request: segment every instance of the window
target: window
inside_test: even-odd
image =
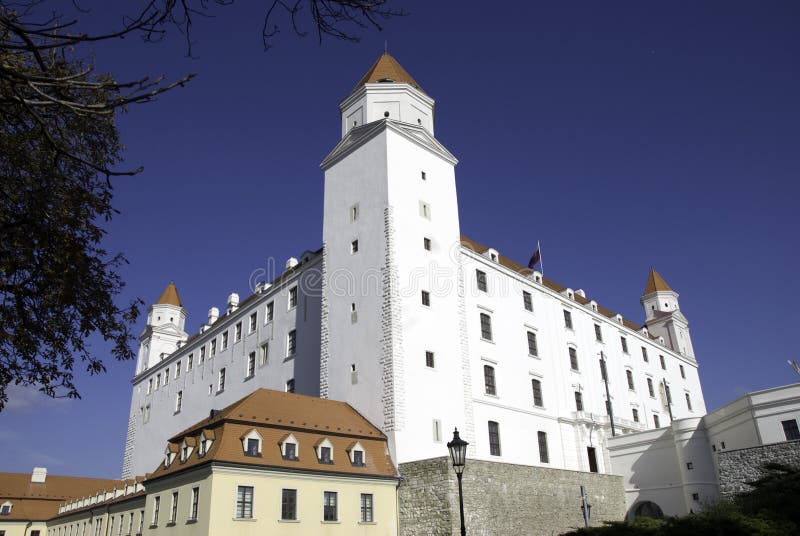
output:
[[[430,251],[431,251],[431,241],[429,238],[425,237],[423,239],[423,246],[425,250]]]
[[[179,493],[176,491],[172,493],[172,499],[169,523],[176,523],[178,505],[178,501]]]
[[[287,357],[294,357],[296,353],[296,330],[292,330],[288,332],[287,341]]]
[[[539,450],[540,460],[541,463],[549,463],[549,456],[547,442],[547,436],[546,432],[540,431],[537,434]]]
[[[222,334],[221,349],[224,350],[228,347],[229,334],[227,330]],[[241,329],[241,327],[239,324],[239,329]]]
[[[430,351],[426,351],[425,354],[425,358],[426,366],[430,368],[434,368],[435,363],[434,358],[434,353]]]
[[[258,438],[251,437],[246,439],[246,444],[245,455],[248,456],[255,457],[259,456],[259,442]]]
[[[660,427],[660,420],[658,415],[653,415],[653,420],[655,429]]]
[[[491,318],[488,314],[484,313],[480,313],[481,335],[482,339],[489,341],[492,341],[492,333]]]
[[[528,350],[529,356],[538,356],[538,351],[537,338],[535,333],[531,331],[527,331],[527,336]]]
[[[420,216],[424,218],[429,219],[431,218],[431,210],[430,205],[426,203],[421,201],[420,200],[419,207]]]
[[[351,249],[351,254],[354,254],[358,252],[359,248],[359,244],[357,239],[351,242],[351,246],[350,251]]]
[[[236,513],[236,519],[253,519],[253,486],[238,486],[237,494]]]
[[[480,270],[476,270],[476,277],[478,291],[487,292],[487,284],[486,273]]]
[[[182,364],[180,360],[179,359],[176,363],[175,376],[176,380],[180,375],[181,371],[181,364]]]
[[[295,391],[295,382],[294,378],[290,378],[292,379],[287,380],[285,386],[286,392],[290,393],[294,393]]]
[[[218,381],[217,392],[221,392],[224,391],[225,385],[226,369],[222,367],[219,371],[218,376]]]
[[[152,525],[156,525],[158,524],[160,505],[160,496],[156,496],[154,499],[154,503],[153,516]]]
[[[268,342],[265,342],[260,345],[259,354],[259,366],[263,366],[268,362],[269,346]]]
[[[665,359],[663,355],[659,355],[661,369],[666,370],[666,364]]]
[[[594,324],[594,326],[596,341],[601,342],[603,341],[602,334],[601,326],[597,324]]]
[[[692,493],[692,498],[694,501],[698,501],[700,500],[700,496],[699,493]]]
[[[297,460],[296,454],[297,448],[296,443],[289,441],[283,442],[283,450],[284,448],[283,457],[284,459],[292,461]]]
[[[679,369],[681,377],[681,378],[686,379],[685,372],[683,365],[679,365]]]
[[[525,291],[524,290],[522,294],[523,296],[523,301],[524,309],[528,311],[533,311],[532,302],[532,296],[529,292]]]
[[[633,421],[638,423],[639,421],[639,414],[638,409],[634,408],[632,408],[632,413]]]
[[[500,456],[501,452],[499,430],[499,423],[492,421],[488,421],[488,432],[489,438],[490,454],[496,456]]]
[[[626,337],[622,336],[620,338],[622,351],[627,354],[628,352],[628,348],[627,341]]]
[[[537,379],[532,379],[532,389],[534,406],[539,407],[543,407],[543,399],[542,392],[541,381]]]
[[[489,365],[484,365],[485,393],[489,395],[496,395],[495,372],[494,368]]]
[[[601,378],[603,381],[607,381],[607,373],[605,361],[604,359],[600,359],[599,361],[601,374]]]
[[[649,396],[653,398],[655,397],[654,387],[653,384],[652,378],[647,378],[647,383]]]
[[[629,390],[635,390],[634,380],[633,378],[633,374],[631,370],[626,370],[626,374],[628,386]]]
[[[432,423],[433,441],[439,443],[442,441],[441,426],[441,421],[438,419],[433,419]]]
[[[363,523],[372,523],[374,518],[373,513],[373,494],[362,493],[360,497],[360,521]]]
[[[575,348],[569,346],[568,350],[569,354],[570,364],[571,370],[578,371],[579,369],[578,363],[577,352]]]
[[[179,413],[181,411],[182,407],[182,390],[179,390],[176,394],[176,396],[175,413]]]
[[[422,290],[424,291],[421,291],[421,302],[423,306],[430,306],[430,293],[427,291]]]
[[[358,220],[359,216],[359,206],[360,205],[356,204],[350,207],[349,215],[350,217],[350,222],[354,222]]]
[[[693,462],[686,462],[687,470],[693,470]]]
[[[421,171],[421,180],[426,180],[426,173],[425,171]]]
[[[352,452],[352,465],[357,467],[361,467],[365,466],[364,459],[364,451],[359,449],[354,449]]]
[[[337,521],[338,517],[337,506],[337,492],[324,491],[323,504],[324,502],[323,520],[331,522],[333,521]]]
[[[573,329],[572,317],[570,311],[564,310],[563,313],[564,318],[565,328],[569,329]]]
[[[13,504],[12,502],[6,501],[6,502],[1,505],[3,506],[0,506],[0,515],[10,515]]]
[[[273,321],[274,315],[274,302],[270,301],[272,302],[267,303],[265,311],[265,322],[268,323]]]
[[[800,440],[800,431],[798,428],[798,424],[796,419],[790,419],[781,422],[784,434],[787,441]]]
[[[584,409],[582,395],[583,394],[579,391],[575,391],[574,394],[576,409],[576,411],[583,411]]]
[[[691,398],[689,393],[685,393],[685,398],[687,406],[688,411],[693,411],[692,409]]]
[[[332,464],[331,451],[332,451],[331,447],[325,446],[319,446],[319,463],[326,464]]]
[[[646,347],[641,347],[642,355],[644,363],[645,362],[649,362],[649,359]]]
[[[192,490],[190,510],[189,517],[190,520],[196,520],[197,518],[199,502],[199,487],[193,487]]]
[[[193,353],[190,353],[187,359],[187,372],[191,371],[193,368]]]
[[[298,291],[296,286],[289,289],[288,302],[288,309],[292,309],[296,307],[297,305],[297,293]]]
[[[160,388],[161,380],[161,373],[159,373],[156,375],[155,382],[155,390],[157,390]]]
[[[668,405],[672,405],[671,393],[669,385],[667,385],[665,380],[664,379],[665,396],[666,394],[667,403]]]
[[[206,353],[206,349],[205,344],[204,346],[200,348],[200,363],[202,363],[205,361]]]

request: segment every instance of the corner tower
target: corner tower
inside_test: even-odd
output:
[[[454,167],[458,160],[433,137],[433,101],[392,56],[383,53],[340,106],[343,139],[320,164],[325,173],[323,233],[324,246],[320,388],[321,397],[347,401],[388,436],[392,455],[397,463],[441,456],[443,433],[466,422],[465,404],[471,404],[468,385],[469,367],[461,332],[466,332],[460,263],[460,236]]]
[[[681,313],[678,300],[679,294],[672,289],[655,269],[651,268],[643,295],[640,300],[645,310],[645,323],[650,333],[657,336],[663,336],[666,344],[673,350],[693,359],[695,358],[689,330],[688,321],[685,316]]]
[[[138,339],[140,343],[136,371],[137,375],[158,363],[163,358],[173,353],[181,343],[187,341],[188,335],[184,330],[187,313],[183,307],[176,287],[173,282],[170,282],[157,300],[155,304],[151,305],[148,311],[146,327]]]

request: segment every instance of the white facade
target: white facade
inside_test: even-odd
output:
[[[442,456],[455,426],[469,443],[470,458],[577,470],[610,472],[606,443],[611,431],[600,364],[601,353],[606,361],[610,398],[617,434],[670,426],[665,385],[671,394],[674,419],[703,416],[705,407],[688,329],[673,291],[668,311],[646,316],[654,333],[628,322],[576,291],[557,285],[460,235],[454,156],[433,137],[434,101],[416,86],[397,79],[382,79],[361,85],[340,104],[343,138],[321,165],[325,173],[323,254],[308,259],[278,284],[244,302],[240,308],[135,377],[124,476],[149,471],[167,437],[258,387],[283,388],[288,378],[295,378],[298,392],[346,401],[387,434],[395,464]],[[255,311],[262,315],[266,302],[276,302],[274,325],[266,326],[259,315],[258,333],[197,365],[198,353]],[[298,359],[272,359],[254,382],[245,378],[247,355],[270,340],[270,355],[284,355],[286,336],[297,325]],[[312,268],[322,271],[322,281],[300,290],[304,306],[292,312],[280,307],[288,288]],[[192,353],[196,368],[155,392],[148,383],[180,361],[184,370]],[[221,366],[229,370],[225,392],[216,395],[215,386]],[[650,300],[663,298],[661,291],[641,297],[645,309],[656,310]],[[671,342],[669,322],[681,330],[682,346]],[[176,391],[183,389],[184,408],[174,415]],[[372,68],[380,70],[381,61],[395,61],[385,54]],[[491,337],[485,337],[486,319],[491,323]],[[569,313],[571,326],[565,326],[565,311]],[[535,335],[535,352],[528,341]]]

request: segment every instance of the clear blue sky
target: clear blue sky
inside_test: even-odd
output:
[[[798,381],[785,360],[800,358],[794,339],[800,320],[797,278],[800,180],[800,5],[796,1],[732,2],[530,2],[395,1],[411,15],[387,22],[384,32],[366,31],[360,44],[295,38],[286,27],[269,53],[261,50],[261,10],[245,2],[214,10],[215,20],[196,19],[196,58],[187,58],[179,35],[171,34],[163,44],[144,44],[135,38],[95,48],[98,67],[123,79],[162,73],[171,78],[197,71],[197,80],[149,105],[132,107],[120,122],[128,167],[145,166],[142,175],[115,180],[115,205],[122,213],[110,224],[106,248],[127,254],[125,299],[140,295],[149,305],[173,279],[189,312],[188,332],[196,332],[210,306],[223,307],[228,292],[248,295],[248,275],[274,257],[281,266],[286,258],[321,246],[323,176],[317,165],[341,137],[337,106],[382,51],[387,39],[389,50],[436,101],[436,135],[461,160],[456,170],[462,232],[523,263],[540,239],[547,275],[639,323],[644,316],[638,302],[651,264],[680,295],[681,308],[690,321],[707,407],[712,410],[745,392]],[[82,401],[51,401],[30,392],[13,389],[11,405],[0,416],[0,471],[29,471],[34,465],[46,465],[52,473],[118,477],[121,467],[134,364],[109,362],[108,375],[79,378]],[[85,20],[89,30],[111,20],[98,0]]]

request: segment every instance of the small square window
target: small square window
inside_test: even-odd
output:
[[[687,470],[693,470],[693,463],[691,462],[686,462]]]
[[[430,368],[434,368],[435,363],[434,358],[434,352],[430,351],[425,351],[426,366]]]
[[[429,238],[425,237],[423,239],[423,246],[425,250],[430,251],[431,251],[431,241]]]
[[[354,254],[358,252],[359,248],[359,244],[358,240],[353,240],[351,243],[351,254]]]
[[[421,180],[426,180],[426,173],[425,171],[421,171]]]
[[[357,221],[359,217],[359,206],[360,205],[356,204],[352,206],[351,206],[349,211],[350,217],[350,221],[353,222]]]
[[[639,414],[638,409],[634,408],[633,407],[632,412],[633,421],[637,423],[639,422]]]
[[[422,290],[424,291],[421,291],[421,302],[423,306],[425,306],[429,307],[430,305],[430,293],[427,291]]]
[[[528,311],[533,311],[532,300],[532,296],[529,292],[525,291],[523,291],[523,301],[524,309]]]
[[[694,501],[698,501],[700,500],[700,496],[699,493],[692,493],[692,500]]]
[[[259,456],[259,440],[256,438],[248,438],[247,441],[245,455],[248,456]]]
[[[251,333],[255,332],[257,325],[257,312],[255,312],[250,315],[249,320],[249,333]]]
[[[319,457],[319,462],[323,464],[332,464],[331,452],[331,448],[323,446],[318,450],[320,450]]]
[[[297,296],[298,290],[296,286],[289,289],[288,304],[288,308],[291,309],[295,308],[297,305]]]
[[[781,423],[786,440],[789,441],[800,440],[800,430],[796,419],[788,419],[790,420],[781,421]]]
[[[576,409],[576,411],[580,411],[578,412],[584,411],[583,401],[582,397],[582,393],[579,391],[575,391],[574,394]]]
[[[594,324],[594,326],[596,341],[601,342],[603,342],[602,331],[601,326],[597,324]]]
[[[243,323],[239,322],[235,325],[234,332],[234,338],[235,342],[239,342],[241,340],[242,336],[242,324]]]
[[[287,350],[286,357],[294,357],[296,354],[296,330],[290,330],[287,336]]]
[[[420,201],[419,206],[419,208],[420,216],[427,219],[431,219],[431,209],[430,205],[424,202]]]
[[[649,360],[647,349],[646,347],[641,347],[643,361],[647,363]]]
[[[295,381],[292,377],[292,379],[287,380],[285,386],[286,392],[290,393],[294,393],[295,391]]]
[[[659,355],[661,369],[666,370],[666,363],[665,359],[663,355]]]
[[[621,346],[623,353],[627,354],[628,353],[628,349],[627,340],[625,337],[620,337]]]
[[[570,311],[564,310],[563,312],[565,328],[569,329],[573,329],[572,317]]]
[[[222,335],[221,344],[221,349],[223,350],[227,349],[228,345],[229,334],[226,330]]]
[[[685,371],[683,365],[679,365],[679,369],[682,380],[686,378]]]
[[[487,292],[487,278],[486,273],[480,270],[476,270],[476,278],[478,290],[483,292]]]
[[[274,302],[270,301],[272,302],[267,303],[265,313],[265,322],[268,323],[273,321],[274,315]]]

